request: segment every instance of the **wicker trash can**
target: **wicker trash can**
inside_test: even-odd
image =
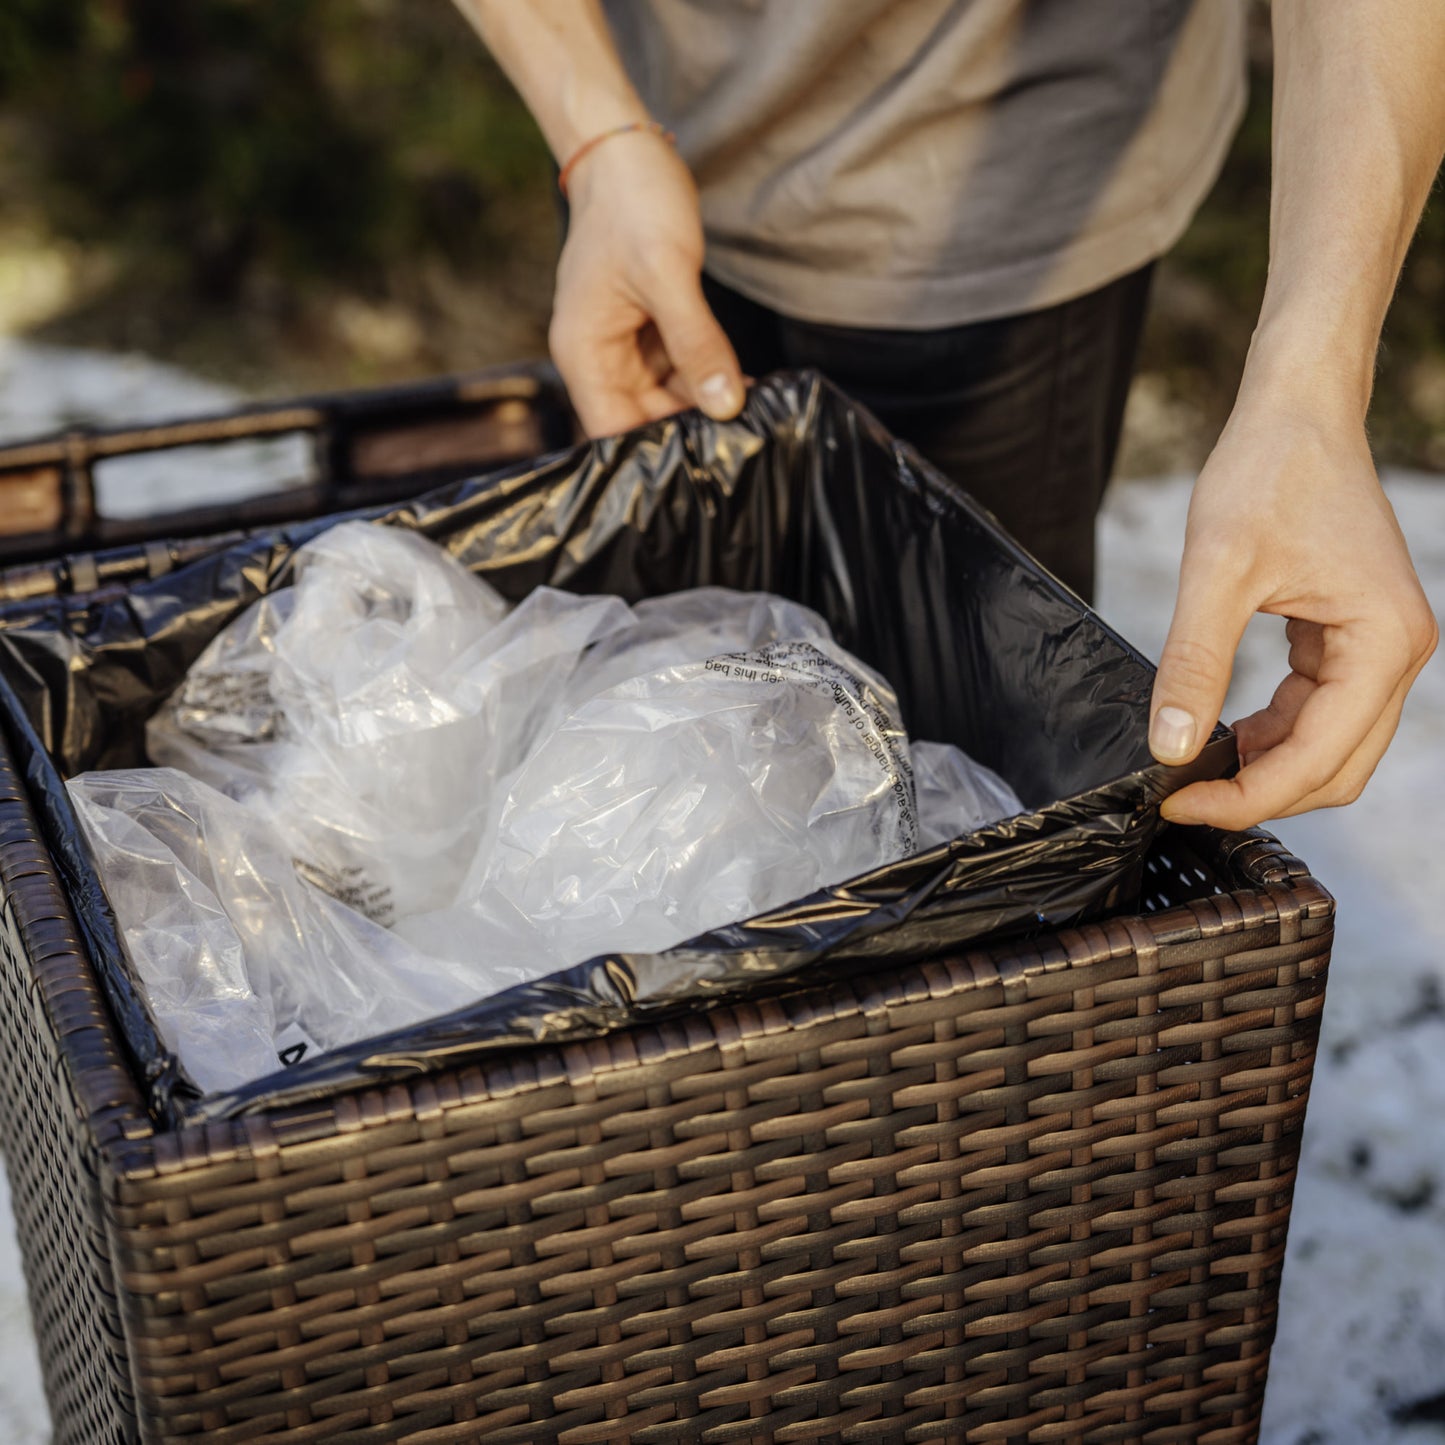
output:
[[[1332,931],[1330,896],[1267,835],[1168,830],[1153,847],[1139,906],[1096,922],[788,981],[762,993],[576,1041],[506,1049],[451,1064],[432,1058],[377,1085],[184,1125],[158,1116],[91,959],[13,730],[0,753],[0,981],[6,1056],[0,1120],[57,1441],[599,1442],[1251,1442],[1256,1436]]]

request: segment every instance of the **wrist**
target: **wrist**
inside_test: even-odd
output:
[[[1273,317],[1265,313],[1252,337],[1236,402],[1236,411],[1263,409],[1290,416],[1329,432],[1363,432],[1373,383],[1373,349],[1351,341],[1324,325],[1297,325],[1288,317]]]
[[[586,146],[597,138],[626,126],[648,124],[652,118],[638,96],[627,84],[599,84],[589,78],[578,78],[563,84],[556,112],[546,129],[547,138],[559,167],[563,167]]]
[[[594,201],[601,201],[605,208],[644,203],[654,210],[659,203],[659,193],[670,203],[679,195],[678,186],[682,187],[696,210],[696,191],[690,172],[667,135],[651,128],[640,128],[613,135],[583,153],[568,171],[565,196],[575,218],[588,209]]]
[[[657,121],[648,120],[627,123],[601,131],[581,145],[560,168],[557,185],[564,199],[571,201],[571,186],[576,176],[588,163],[596,151],[612,143],[614,150],[620,149],[620,143],[634,137],[662,141],[669,149],[675,146],[675,136]]]

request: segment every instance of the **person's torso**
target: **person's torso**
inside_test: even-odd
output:
[[[1156,256],[1173,241],[1213,179],[1243,102],[1243,16],[1240,0],[607,0],[608,16],[629,72],[653,114],[672,127],[700,186],[711,270],[722,280],[789,314],[854,325],[937,326],[1029,309],[1082,293]]]

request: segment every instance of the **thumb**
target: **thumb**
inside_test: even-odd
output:
[[[741,410],[745,397],[740,365],[730,341],[708,307],[697,274],[666,278],[651,308],[664,348],[682,386],[695,405],[717,420],[733,418]]]
[[[1149,740],[1151,752],[1159,762],[1178,765],[1192,760],[1205,744],[1220,716],[1231,677],[1234,658],[1253,608],[1245,601],[1236,568],[1227,577],[1224,571],[1192,558],[1186,546],[1175,609],[1160,661],[1152,696]]]

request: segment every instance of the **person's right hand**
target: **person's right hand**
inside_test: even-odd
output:
[[[696,187],[687,168],[663,138],[639,131],[609,139],[583,158],[569,179],[570,225],[559,266],[548,344],[585,431],[592,438],[616,433],[694,405],[719,420],[736,416],[744,401],[743,377],[733,348],[707,305],[700,286],[704,247]]]

